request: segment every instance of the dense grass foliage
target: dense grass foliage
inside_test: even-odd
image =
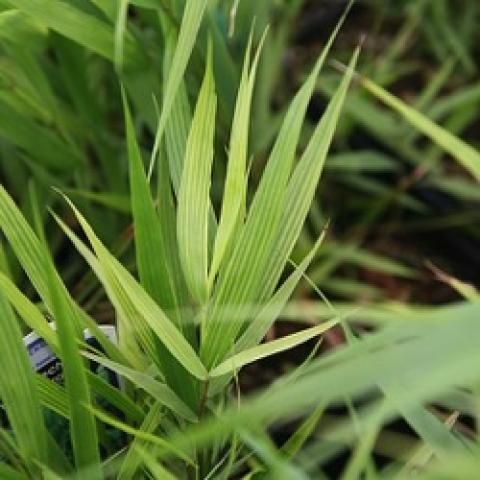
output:
[[[466,1],[466,12],[450,22],[452,6],[445,0],[406,2],[404,8],[375,1],[339,4],[333,10],[320,54],[294,29],[299,24],[307,37],[309,16],[319,6],[310,1],[199,0],[62,1],[0,0],[0,278],[0,396],[3,410],[0,431],[0,479],[71,479],[388,478],[475,478],[479,469],[479,297],[475,287],[429,263],[429,268],[457,297],[445,306],[432,306],[420,295],[403,296],[406,286],[420,289],[424,267],[396,252],[393,258],[374,244],[392,239],[396,228],[430,221],[432,231],[453,227],[470,242],[480,239],[471,205],[479,201],[480,157],[475,138],[461,135],[478,115],[475,52],[471,20],[480,14],[478,3]],[[43,338],[62,364],[63,380],[57,384],[33,370],[22,336],[31,330]],[[362,38],[351,23],[369,12],[379,16],[372,38],[381,38],[381,21],[400,26],[377,61],[368,38]],[[404,82],[418,77],[423,61],[441,64],[414,100],[402,94]],[[464,212],[436,211],[431,193],[454,199]],[[314,64],[308,69],[299,61],[288,75],[287,51],[292,48]],[[424,49],[417,63],[407,61],[407,43],[418,41]],[[118,341],[111,342],[98,323],[114,324]],[[355,31],[353,42],[341,42],[343,31]],[[268,370],[283,357],[290,365]],[[86,330],[96,339],[94,344],[85,341]]]

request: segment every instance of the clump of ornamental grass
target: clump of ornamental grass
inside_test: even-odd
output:
[[[261,47],[251,59],[251,42],[247,50],[232,123],[222,204],[217,215],[209,198],[215,142],[217,104],[212,50],[209,46],[204,77],[190,125],[181,121],[167,130],[167,142],[162,141],[169,113],[161,116],[150,168],[145,168],[128,105],[127,95],[123,93],[137,272],[136,278],[106,249],[78,208],[65,196],[88,241],[88,245],[55,214],[55,219],[101,282],[116,314],[119,344],[111,343],[88,315],[72,299],[55,267],[47,246],[30,227],[4,188],[0,189],[0,226],[40,299],[43,308],[55,322],[56,330],[51,329],[41,310],[17,289],[5,272],[1,274],[2,368],[0,388],[11,431],[4,431],[8,454],[2,464],[4,471],[19,478],[79,474],[92,479],[105,478],[110,467],[119,478],[133,478],[145,468],[158,478],[207,476],[229,450],[228,468],[232,469],[243,449],[235,450],[236,437],[220,435],[210,447],[177,446],[169,440],[179,431],[218,414],[228,404],[229,386],[242,366],[316,337],[336,323],[337,319],[261,345],[261,341],[283,308],[319,247],[321,239],[288,278],[278,286],[309,210],[352,76],[357,54],[298,162],[295,157],[304,116],[318,76],[334,36],[290,105],[251,203],[247,204],[248,148],[251,104]],[[57,385],[33,373],[23,344],[18,317],[44,339],[63,362],[65,385]],[[45,425],[43,413],[45,407],[68,420],[73,458],[68,460]],[[118,390],[90,372],[86,360],[94,361],[121,376],[123,388]],[[128,434],[130,439],[120,452],[112,452],[106,425]],[[165,102],[176,122],[180,119],[188,98],[181,95],[176,103]],[[103,351],[89,349],[81,340],[86,327],[94,334]],[[105,410],[105,402],[114,409]]]
[[[33,303],[13,282],[2,254],[0,280],[0,394],[5,416],[0,433],[0,477],[5,479],[112,478],[324,478],[330,462],[343,453],[342,479],[371,478],[475,478],[478,473],[478,370],[479,354],[478,292],[457,282],[451,282],[469,301],[441,309],[421,309],[392,305],[349,312],[352,319],[372,325],[374,333],[352,332],[345,323],[346,344],[333,353],[313,360],[315,349],[303,364],[251,398],[239,396],[236,377],[243,366],[315,338],[340,321],[339,312],[312,302],[313,311],[288,307],[289,318],[328,317],[328,321],[272,341],[261,342],[280,314],[319,248],[322,238],[316,240],[311,250],[287,276],[287,266],[309,210],[353,72],[356,53],[340,85],[328,86],[331,101],[297,162],[297,146],[307,107],[334,36],[288,109],[253,197],[247,201],[252,99],[260,53],[253,54],[249,43],[239,86],[227,153],[228,161],[221,205],[216,209],[210,191],[219,121],[212,54],[209,48],[204,77],[192,119],[183,77],[208,1],[187,2],[178,37],[167,28],[164,95],[155,144],[149,165],[145,165],[128,105],[139,98],[139,86],[123,75],[127,93],[123,93],[130,187],[130,208],[134,222],[136,266],[133,274],[105,247],[78,207],[65,197],[75,215],[80,231],[52,215],[103,286],[114,310],[119,343],[111,343],[86,311],[74,301],[55,266],[40,225],[31,228],[5,189],[0,187],[0,227],[41,301]],[[128,4],[121,2],[114,39],[111,26],[65,2],[48,1],[40,7],[32,0],[23,0],[1,16],[3,24],[11,27],[33,15],[57,32],[116,62],[120,72],[122,59],[142,59],[142,49],[135,48],[135,38],[122,30]],[[363,86],[448,152],[479,179],[478,153],[367,79],[357,78]],[[33,372],[21,337],[26,325],[43,338],[63,363],[64,384],[56,384]],[[31,135],[20,137],[7,131],[30,154],[66,167],[58,142],[31,143]],[[120,389],[91,372],[91,361],[118,374]],[[328,406],[346,408],[350,416],[340,421],[323,421]],[[389,429],[389,421],[401,417],[416,435],[403,436]],[[65,445],[48,418],[59,417],[69,441]],[[295,427],[284,442],[273,434],[294,419]],[[83,341],[86,327],[96,338],[100,347],[95,349]],[[383,470],[374,460],[379,454],[392,460]],[[137,0],[134,5],[156,9],[157,2]],[[461,413],[473,427],[456,426]],[[112,10],[97,1],[108,15]],[[45,318],[55,320],[55,331]],[[347,101],[349,111],[357,105]],[[183,2],[173,2],[177,11]]]

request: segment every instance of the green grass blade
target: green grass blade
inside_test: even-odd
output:
[[[480,181],[480,153],[462,140],[435,123],[418,111],[407,105],[407,104],[367,78],[360,77],[359,82],[365,89],[399,114],[408,122],[441,147],[444,151],[448,153],[478,181]]]
[[[144,411],[137,405],[133,401],[117,388],[110,385],[97,375],[87,371],[87,378],[92,390],[98,395],[107,401],[108,403],[117,408],[122,412],[130,419],[137,422],[141,422],[144,417]],[[46,407],[67,419],[70,419],[68,398],[64,387],[62,387],[54,382],[39,374],[36,377],[37,388],[39,392],[41,403]]]
[[[329,104],[309,143],[307,148],[295,169],[289,182],[286,196],[285,207],[281,223],[283,227],[279,232],[275,242],[275,246],[269,257],[265,270],[269,278],[264,278],[260,299],[268,298],[278,281],[284,268],[284,259],[288,258],[297,240],[309,211],[323,167],[347,93],[353,74],[353,68],[356,63],[359,53],[358,49],[353,56],[350,64],[350,68]]]
[[[427,443],[421,445],[415,449],[406,463],[401,470],[398,477],[403,479],[403,475],[411,477],[413,472],[424,468],[431,461],[435,454],[434,449]],[[454,426],[457,421],[459,416],[459,412],[453,412],[447,419],[445,422],[445,427],[449,430]]]
[[[101,376],[89,371],[87,373],[87,377],[91,390],[105,401],[125,414],[126,418],[130,419],[135,422],[140,422],[144,419],[145,413],[136,402],[116,386],[115,386],[101,378]]]
[[[131,205],[130,198],[126,195],[117,194],[101,192],[102,193],[75,189],[65,189],[65,192],[70,195],[89,200],[102,206],[119,211],[120,213],[131,214]]]
[[[150,471],[154,478],[158,480],[175,480],[177,477],[170,472],[150,453],[142,447],[138,446],[137,449],[138,453],[147,467]]]
[[[178,298],[179,307],[181,314],[181,321],[179,327],[192,345],[196,345],[196,336],[195,327],[192,320],[191,303],[191,299],[181,265],[176,229],[177,225],[177,215],[176,206],[174,201],[167,157],[163,156],[160,160],[159,168],[158,191],[159,215],[160,227],[162,234],[166,256],[169,260],[171,267],[170,271],[176,294]]]
[[[325,411],[325,405],[320,405],[314,409],[314,410],[287,441],[282,447],[281,451],[283,455],[290,459],[294,457],[300,450],[308,439],[314,432],[319,422]]]
[[[128,353],[120,350],[117,346],[110,341],[98,326],[91,318],[84,314],[85,325],[99,342],[107,355],[112,359],[119,362],[126,363],[136,364],[136,358],[132,358],[131,352]],[[82,256],[100,281],[105,284],[101,266],[98,260],[92,252],[55,213],[51,212],[54,219]],[[81,310],[78,311],[83,314]]]
[[[28,480],[28,476],[19,472],[6,463],[2,462],[0,462],[0,477],[5,480]]]
[[[410,426],[419,436],[432,450],[439,459],[447,460],[449,453],[460,453],[467,450],[465,444],[438,418],[431,412],[422,406],[418,405],[408,406],[400,406],[399,410],[403,417]],[[395,406],[395,388],[391,391],[386,387],[386,394],[392,394],[391,399]]]
[[[84,351],[83,355],[87,358],[96,362],[104,366],[131,381],[137,387],[142,389],[148,393],[159,402],[180,416],[190,421],[196,421],[196,416],[174,392],[166,385],[156,380],[147,374],[130,368],[102,357]]]
[[[67,199],[96,253],[103,270],[104,280],[110,290],[115,295],[113,299],[115,304],[121,306],[122,310],[132,314],[131,321],[145,321],[174,357],[191,373],[199,379],[205,379],[207,375],[205,368],[191,346],[165,314],[125,268],[112,256],[100,241],[84,218],[71,202]]]
[[[149,169],[149,178],[153,171],[154,163],[159,150],[166,124],[170,116],[173,105],[180,86],[190,57],[194,46],[208,0],[197,0],[193,2],[186,2],[179,33],[176,48],[174,53],[165,87],[162,110],[159,121]]]
[[[324,231],[310,252],[297,267],[284,283],[264,306],[258,314],[247,327],[238,340],[235,345],[235,351],[239,352],[257,345],[261,341],[280,314],[284,308],[302,277],[315,256],[321,243],[322,243],[325,236],[326,230]]]
[[[144,432],[116,419],[110,415],[100,410],[91,408],[92,411],[99,420],[131,435],[135,437],[152,443],[159,446],[161,448],[174,454],[191,465],[193,463],[186,453],[180,449],[177,448],[172,444],[163,438],[159,436],[150,433]]]
[[[250,58],[252,38],[251,34],[245,56],[243,70],[237,97],[236,105],[231,130],[227,169],[223,197],[221,215],[215,239],[212,262],[209,274],[209,282],[211,286],[230,243],[238,222],[243,222],[246,208],[247,178],[247,160],[249,140],[250,114],[257,69],[263,40],[258,49],[250,71]]]
[[[175,434],[177,446],[209,443],[216,436],[233,431],[254,420],[256,425],[297,418],[299,412],[312,408],[325,401],[342,401],[346,398],[363,399],[371,393],[378,394],[378,385],[386,384],[395,378],[395,384],[401,386],[394,403],[387,402],[384,419],[386,423],[397,417],[399,407],[409,408],[413,405],[429,403],[451,389],[475,384],[477,380],[476,372],[470,368],[480,356],[478,349],[478,337],[480,330],[478,323],[479,304],[463,303],[422,315],[422,322],[403,322],[364,337],[351,345],[343,347],[330,354],[312,362],[295,382],[279,383],[247,402],[243,402],[240,410],[236,402],[212,421],[194,427],[188,432]],[[358,437],[349,419],[329,436],[329,440],[345,442],[347,434],[349,443]],[[367,421],[378,412],[378,402],[372,401],[362,421]]]
[[[56,32],[86,47],[112,61],[115,61],[114,29],[108,24],[88,14],[68,3],[55,0],[44,0],[40,3],[34,0],[9,0],[12,6],[32,16]],[[126,66],[138,68],[146,65],[145,55],[139,46],[130,35],[125,35],[124,55]]]
[[[340,261],[357,265],[367,269],[405,278],[413,278],[416,274],[415,270],[397,261],[359,247],[353,243],[330,243],[324,245],[323,253],[329,258],[336,259]]]
[[[88,466],[92,469],[93,478],[100,478],[99,462],[100,462],[95,424],[91,413],[77,403],[79,399],[88,404],[90,400],[90,394],[81,357],[78,352],[77,341],[82,330],[83,319],[51,262],[49,254],[28,225],[11,199],[2,187],[0,191],[0,225],[39,294],[42,298],[56,321],[57,331],[70,405],[71,425],[71,434],[77,465]]]
[[[147,444],[147,442],[139,438],[135,438],[131,443],[119,470],[118,475],[118,480],[130,480],[135,477],[136,472],[142,467],[142,459],[139,455],[137,449],[138,446]],[[163,406],[160,402],[156,402],[149,410],[139,429],[140,430],[146,433],[152,434],[157,429],[162,417],[162,410]]]
[[[342,173],[355,172],[353,173],[369,172],[398,171],[399,167],[394,158],[374,150],[363,150],[359,151],[349,151],[337,154],[329,155],[325,168],[336,173]]]
[[[171,113],[165,127],[165,144],[168,160],[170,175],[175,192],[177,195],[180,185],[187,141],[192,119],[192,115],[185,83],[183,79],[179,85]],[[162,26],[164,31],[165,41],[165,53],[163,65],[164,74],[163,80],[166,85],[172,64],[178,37],[177,30],[167,19],[163,19]]]
[[[72,306],[61,287],[56,280],[56,274],[52,263],[51,282],[51,297],[61,353],[62,364],[69,403],[70,419],[70,431],[76,467],[78,469],[91,468],[91,479],[102,479],[98,438],[94,417],[88,407],[91,403],[91,396],[86,375],[86,369],[79,352],[77,341],[80,340],[76,331],[72,320],[75,316],[75,312]]]
[[[49,325],[47,320],[37,307],[16,287],[10,279],[0,272],[0,289],[26,324],[49,344],[55,349],[58,345],[58,341],[56,333]]]
[[[213,369],[209,374],[212,377],[218,377],[238,370],[245,365],[261,359],[293,348],[319,335],[329,329],[338,324],[339,320],[335,319],[320,325],[308,328],[296,333],[251,348],[238,353],[229,358]]]
[[[2,292],[0,292],[0,324],[2,332],[0,339],[0,359],[2,367],[0,374],[0,394],[21,453],[29,463],[34,473],[33,461],[43,462],[47,460],[46,444],[47,434],[43,419],[38,393],[35,382],[34,375],[22,337],[21,331],[14,313]]]
[[[80,165],[79,159],[76,153],[50,129],[45,128],[14,108],[12,104],[0,100],[0,132],[3,137],[16,146],[22,149],[43,165],[57,170],[64,171]]]
[[[141,283],[144,288],[172,320],[178,325],[180,325],[179,308],[174,285],[172,279],[171,267],[165,251],[159,218],[155,208],[145,172],[139,147],[137,143],[132,119],[125,94],[122,89],[128,150],[132,211],[133,212],[137,266]]]
[[[0,185],[0,227],[3,231],[18,260],[24,269],[31,282],[49,310],[51,311],[50,293],[46,260],[49,256],[44,246],[36,236],[28,224],[20,211],[6,191],[4,187]]]
[[[318,62],[309,78],[293,102],[285,121],[253,201],[245,227],[222,277],[220,277],[216,301],[205,327],[201,353],[205,364],[211,367],[217,361],[222,359],[234,342],[237,334],[241,327],[241,319],[245,317],[245,305],[250,305],[260,298],[264,300],[269,296],[261,297],[262,291],[267,290],[270,295],[282,272],[308,212],[329,146],[335,130],[337,121],[351,78],[352,72],[345,77],[334,100],[330,105],[316,130],[296,172],[309,168],[300,184],[292,192],[291,183],[287,186],[300,129],[310,96],[314,87],[317,74],[327,53],[328,47]],[[226,304],[229,308],[229,315],[238,321],[224,322],[222,310]],[[282,236],[290,239],[292,243],[287,250],[281,250]],[[299,205],[295,211],[290,211],[289,207],[292,202]],[[356,61],[357,53],[352,61]]]
[[[65,388],[61,386],[40,374],[37,374],[35,378],[38,392],[39,392],[40,400],[45,407],[55,412],[66,419],[70,420],[70,414],[69,403]]]
[[[112,299],[114,305],[119,313],[118,318],[118,327],[121,332],[124,327],[123,317],[128,318],[136,316],[136,313],[131,311],[124,311],[126,305],[122,306],[115,300],[117,299],[115,291],[105,276],[101,263],[95,255],[91,251],[66,225],[58,216],[53,215],[59,225],[72,242],[77,250],[81,254],[105,288],[108,297]],[[145,321],[138,319],[128,331],[133,331],[142,347],[151,358],[155,359],[157,352],[155,341],[149,328]],[[109,349],[106,344],[104,348],[109,357],[122,363],[126,363],[122,356],[118,356],[114,349]],[[130,347],[124,353],[133,365],[142,363],[134,360],[138,360],[136,353]]]
[[[197,103],[187,144],[185,159],[178,198],[177,227],[177,233],[180,257],[186,281],[193,298],[201,305],[205,303],[208,297],[208,224],[209,218],[211,173],[213,158],[216,109],[216,99],[212,60],[212,52],[210,44],[204,79]]]

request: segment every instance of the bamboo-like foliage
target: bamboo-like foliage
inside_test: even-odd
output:
[[[354,78],[360,49],[355,50],[319,121],[305,145],[299,146],[306,113],[321,71],[346,14],[342,18],[312,70],[285,112],[256,189],[249,185],[248,159],[253,152],[250,137],[258,74],[268,33],[257,42],[250,32],[230,123],[226,169],[220,206],[210,192],[219,148],[216,141],[226,86],[217,80],[217,60],[222,57],[214,27],[207,42],[201,33],[202,20],[219,2],[132,0],[132,4],[160,13],[165,43],[163,95],[150,162],[145,160],[132,110],[146,104],[137,82],[151,82],[151,73],[138,73],[148,61],[135,35],[122,25],[129,3],[93,1],[109,21],[102,20],[78,2],[4,0],[11,8],[0,12],[0,18],[10,29],[16,19],[41,39],[47,28],[69,39],[59,47],[63,60],[74,62],[69,53],[80,45],[123,67],[120,85],[125,125],[129,196],[95,197],[128,211],[133,225],[135,269],[123,263],[82,210],[61,187],[56,193],[70,213],[69,223],[51,211],[54,221],[89,267],[113,309],[119,344],[111,343],[68,290],[45,241],[40,213],[33,208],[33,228],[5,188],[0,186],[0,229],[37,296],[33,302],[15,284],[2,243],[0,247],[0,397],[7,421],[0,429],[0,477],[5,479],[210,478],[312,478],[339,453],[350,452],[342,479],[408,477],[418,471],[425,478],[438,478],[435,462],[454,470],[453,478],[470,478],[479,466],[477,433],[454,431],[455,420],[462,411],[478,422],[479,305],[477,292],[451,280],[467,301],[428,313],[386,304],[363,312],[363,320],[376,328],[374,332],[356,337],[348,324],[357,320],[357,310],[315,304],[310,316],[315,324],[274,340],[263,340],[282,313],[293,320],[299,316],[298,304],[287,304],[318,253],[325,249],[363,265],[372,265],[408,279],[413,271],[350,245],[340,253],[324,242],[324,230],[297,265],[290,260],[310,211],[342,111],[350,106],[348,92]],[[315,360],[316,347],[303,364],[245,401],[231,393],[242,367],[318,338],[333,327],[343,327],[347,344]],[[16,132],[4,118],[11,106],[0,99],[0,127],[14,144],[63,172],[82,158],[66,132],[60,141],[35,122],[21,124]],[[455,157],[477,179],[479,153],[363,77],[360,83]],[[404,439],[409,448],[387,472],[377,472],[371,457],[383,426],[400,415],[416,434],[416,440]],[[33,372],[21,338],[25,325],[43,338],[63,364],[64,382],[58,385]],[[184,75],[195,49],[205,51],[203,80],[191,109]],[[54,125],[61,110],[39,71],[34,72],[44,94],[29,100],[41,113],[49,103]],[[340,422],[317,434],[328,405],[347,405],[355,422]],[[268,429],[304,417],[282,446],[273,442]],[[92,372],[91,363],[105,367],[120,378],[119,389]],[[50,416],[63,422],[67,442],[52,434]],[[69,69],[67,84],[81,83],[82,62]],[[94,125],[98,114],[94,102],[81,108],[89,124]],[[455,413],[446,419],[425,405],[432,400]],[[82,336],[87,328],[102,348],[87,347]],[[83,86],[75,89],[78,105],[90,96]],[[379,155],[370,165],[391,168],[389,161]],[[55,321],[55,330],[48,324],[45,313]],[[346,159],[337,158],[336,167],[341,169]],[[108,157],[108,141],[102,151]],[[292,11],[302,2],[292,2]]]
[[[301,276],[295,273],[270,301],[271,305],[258,313],[259,335],[239,344],[243,349],[233,348],[243,327],[253,320],[252,315],[262,303],[269,304],[268,299],[258,296],[269,282],[277,282],[288,261],[289,249],[283,252],[277,272],[265,269],[275,240],[283,229],[279,219],[288,213],[287,190],[294,187],[295,174],[289,179],[304,114],[317,76],[327,53],[326,49],[287,115],[261,184],[250,208],[246,207],[246,193],[249,111],[261,46],[250,66],[250,46],[246,55],[231,135],[231,167],[227,172],[224,203],[213,256],[209,255],[209,224],[212,213],[209,194],[214,151],[215,103],[214,63],[211,46],[207,58],[204,82],[199,94],[184,152],[183,168],[177,196],[177,261],[169,257],[162,221],[166,205],[155,206],[144,167],[125,93],[124,98],[131,190],[131,209],[133,213],[139,282],[107,250],[80,212],[68,200],[93,250],[89,250],[63,222],[57,220],[103,284],[121,322],[127,324],[138,346],[133,363],[156,366],[158,378],[115,360],[132,358],[132,351],[121,352],[114,360],[84,354],[116,372],[145,394],[170,410],[174,416],[192,421],[203,412],[206,397],[210,397],[209,378],[230,375],[246,364],[302,343],[334,325],[334,321],[259,347],[255,346],[278,315]],[[18,257],[57,323],[58,335],[52,335],[33,307],[4,277],[3,281],[8,290],[8,298],[33,328],[49,340],[64,362],[66,396],[70,399],[68,413],[76,466],[80,470],[88,468],[91,476],[100,479],[99,464],[97,431],[92,421],[92,413],[105,419],[91,403],[86,372],[79,354],[76,332],[88,323],[68,295],[49,259],[44,246],[24,220],[6,192],[1,190],[1,226]],[[300,171],[304,163],[315,162],[316,168],[310,179],[311,188],[297,188],[294,194],[307,207],[315,189],[353,71],[356,55],[350,69],[312,139],[311,144],[294,172]],[[200,322],[200,343],[184,336],[184,332],[198,330],[191,323],[196,316]],[[13,426],[21,407],[7,402]],[[298,270],[303,273],[319,247],[319,243]],[[303,223],[308,207],[292,212]],[[179,264],[182,270],[180,283],[175,279],[179,272],[172,272]],[[166,98],[164,108],[179,106]],[[46,460],[34,451],[36,461],[46,464]],[[159,183],[161,189],[170,189],[169,181]],[[191,299],[190,306],[181,302],[185,295]],[[43,401],[53,402],[46,389]],[[159,176],[167,173],[160,162]],[[53,410],[66,413],[61,407],[52,405]],[[124,400],[122,407],[128,411],[128,401]],[[168,195],[160,194],[159,198],[168,200]],[[12,325],[13,312],[7,314]],[[185,284],[189,293],[180,291]],[[176,96],[167,89],[165,95]]]

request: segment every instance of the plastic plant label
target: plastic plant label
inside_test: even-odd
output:
[[[44,339],[34,332],[32,332],[23,338],[25,346],[26,346],[32,366],[36,372],[42,374],[47,378],[59,383],[63,383],[63,371],[60,359],[54,353]],[[116,328],[111,325],[100,325],[99,327],[112,343],[117,344],[117,339]],[[98,349],[101,348],[96,340],[87,328],[84,332],[85,342]],[[108,379],[113,385],[118,386],[119,382],[117,376],[113,374],[113,377]],[[50,321],[50,325],[54,330],[55,326],[54,323]]]

